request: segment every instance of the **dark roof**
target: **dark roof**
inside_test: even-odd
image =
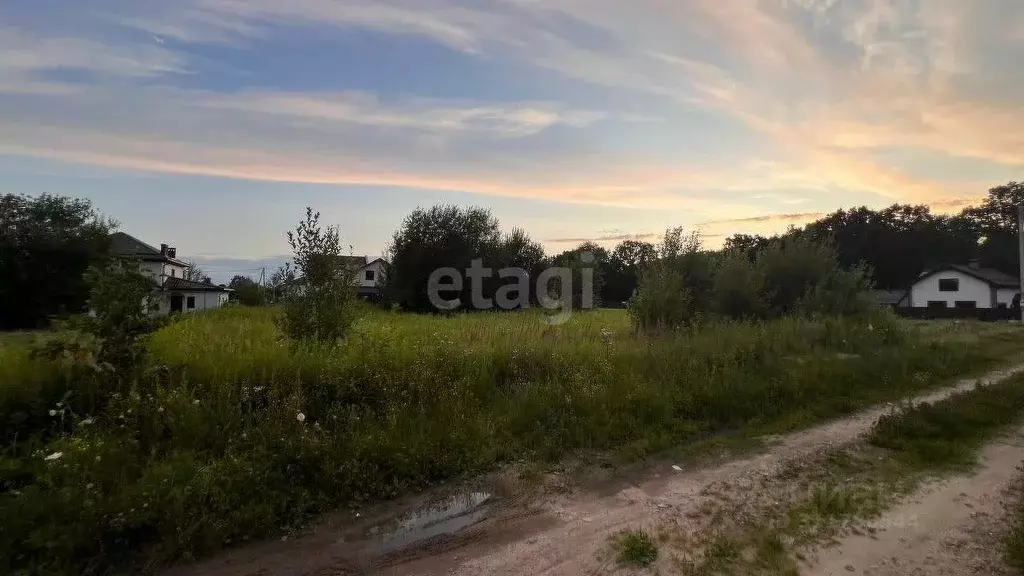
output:
[[[115,232],[110,235],[111,245],[112,252],[117,255],[134,256],[154,255],[161,256],[160,250],[138,239],[123,232]]]
[[[382,258],[377,258],[373,261],[369,261],[361,268],[365,268],[378,262],[383,262],[386,266],[388,263]]]
[[[367,258],[364,256],[351,256],[341,255],[337,257],[341,265],[347,267],[353,267],[360,268],[367,264]]]
[[[943,271],[954,270],[981,280],[993,286],[1011,288],[1019,288],[1019,279],[995,269],[978,267],[967,265],[949,264],[924,273],[919,278],[919,280]]]
[[[166,278],[163,286],[163,290],[181,291],[207,291],[226,292],[231,290],[221,286],[192,281],[176,277]]]
[[[110,235],[111,245],[111,253],[116,256],[169,262],[185,266],[186,263],[161,253],[160,249],[154,247],[124,232],[115,232]]]

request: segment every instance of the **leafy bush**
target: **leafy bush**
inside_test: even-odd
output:
[[[641,276],[639,287],[629,303],[629,312],[635,326],[645,331],[658,331],[673,330],[692,323],[708,311],[711,298],[713,262],[709,254],[701,250],[699,237],[695,233],[685,237],[681,227],[667,230],[662,242],[658,247],[659,259],[649,265]]]
[[[872,307],[865,293],[871,287],[870,275],[865,268],[841,269],[833,248],[799,237],[789,237],[765,244],[750,255],[746,251],[730,250],[720,254],[702,251],[695,235],[682,240],[680,229],[667,231],[659,260],[650,265],[642,276],[638,290],[630,304],[630,311],[635,327],[642,331],[675,329],[714,315],[737,320],[772,319],[794,314],[808,315],[847,316],[864,314]]]
[[[284,312],[280,317],[280,326],[283,332],[294,340],[318,340],[324,342],[332,342],[344,337],[356,318],[354,305],[356,297],[353,281],[356,271],[341,254],[339,229],[328,226],[325,230],[320,224],[320,214],[307,207],[305,220],[299,223],[294,232],[288,232],[288,241],[294,253],[295,266],[302,278],[294,283],[285,300]]]

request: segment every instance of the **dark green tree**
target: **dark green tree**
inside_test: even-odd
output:
[[[434,311],[428,295],[428,281],[434,271],[443,268],[452,268],[464,274],[476,259],[480,259],[484,267],[494,271],[516,267],[531,272],[537,269],[543,257],[543,250],[520,229],[505,234],[501,232],[498,220],[488,210],[477,207],[464,208],[451,205],[440,205],[427,209],[419,208],[405,218],[399,230],[394,233],[387,252],[389,264],[385,277],[387,298],[405,309],[415,311]],[[471,301],[471,282],[466,278],[461,290],[442,294],[445,299],[459,298],[465,310]],[[494,277],[483,280],[483,297],[493,298],[495,290],[504,283],[499,278]]]
[[[231,293],[231,299],[247,306],[258,306],[263,304],[265,300],[265,290],[254,280],[248,276],[240,275],[236,275],[231,280],[227,287],[235,291]]]
[[[88,200],[46,194],[36,197],[8,194],[0,197],[0,329],[34,328],[44,325],[50,317],[60,317],[84,311],[89,297],[89,288],[83,276],[88,266],[103,261],[109,248],[109,234],[116,224],[99,216]]]
[[[1024,203],[1024,182],[1012,182],[991,189],[980,206],[965,209],[962,214],[963,218],[974,225],[978,235],[979,242],[977,255],[983,266],[991,267],[1015,276],[1019,273],[1017,227],[1017,206]]]
[[[635,240],[624,240],[611,253],[605,270],[602,300],[606,305],[615,306],[628,301],[637,287],[641,271],[657,258],[657,252],[655,246],[651,243]]]

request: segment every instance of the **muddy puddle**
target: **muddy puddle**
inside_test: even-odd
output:
[[[484,492],[470,492],[456,495],[416,510],[400,519],[396,524],[375,527],[370,529],[370,537],[375,539],[374,551],[377,554],[385,554],[403,549],[436,537],[452,535],[485,519],[490,512],[491,494]]]

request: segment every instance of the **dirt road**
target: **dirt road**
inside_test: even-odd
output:
[[[551,497],[527,507],[494,503],[487,491],[450,499],[418,513],[409,513],[415,502],[378,514],[367,514],[355,520],[348,514],[328,519],[314,531],[284,542],[274,541],[235,549],[211,560],[171,571],[175,575],[338,575],[347,574],[500,575],[611,574],[618,570],[607,559],[608,537],[620,530],[642,528],[655,532],[668,521],[685,532],[672,536],[683,541],[715,526],[706,509],[711,499],[720,502],[726,493],[739,502],[765,478],[778,476],[787,464],[855,441],[892,407],[882,406],[847,418],[779,438],[763,453],[703,469],[675,470],[669,463],[636,482],[621,484],[610,490]],[[852,537],[821,553],[816,564],[802,567],[801,572],[816,575],[861,573],[870,574],[912,574],[908,566],[925,567],[931,562],[943,569],[952,565],[945,557],[964,552],[953,543],[969,530],[985,530],[986,518],[995,521],[999,492],[1015,474],[1016,467],[1024,458],[1024,447],[1006,443],[991,446],[985,453],[985,465],[978,475],[951,481],[896,508],[879,522],[897,525],[896,519],[914,518],[900,530],[891,529],[878,539]],[[917,401],[932,401],[1024,371],[1023,365],[974,378],[920,397]],[[665,553],[653,569],[674,574],[677,559]],[[966,564],[990,562],[988,557],[965,558]],[[920,574],[959,574],[972,572],[924,571]],[[446,534],[446,527],[459,528],[454,534]]]
[[[1005,501],[1016,483],[1024,457],[1024,428],[1012,435],[988,446],[982,452],[980,469],[973,474],[958,476],[926,486],[870,524],[872,530],[862,535],[850,535],[820,553],[815,563],[801,572],[808,576],[834,576],[852,574],[879,576],[956,576],[970,574],[1000,575],[1013,573],[1005,570],[1000,557],[1000,539],[1004,528]]]

